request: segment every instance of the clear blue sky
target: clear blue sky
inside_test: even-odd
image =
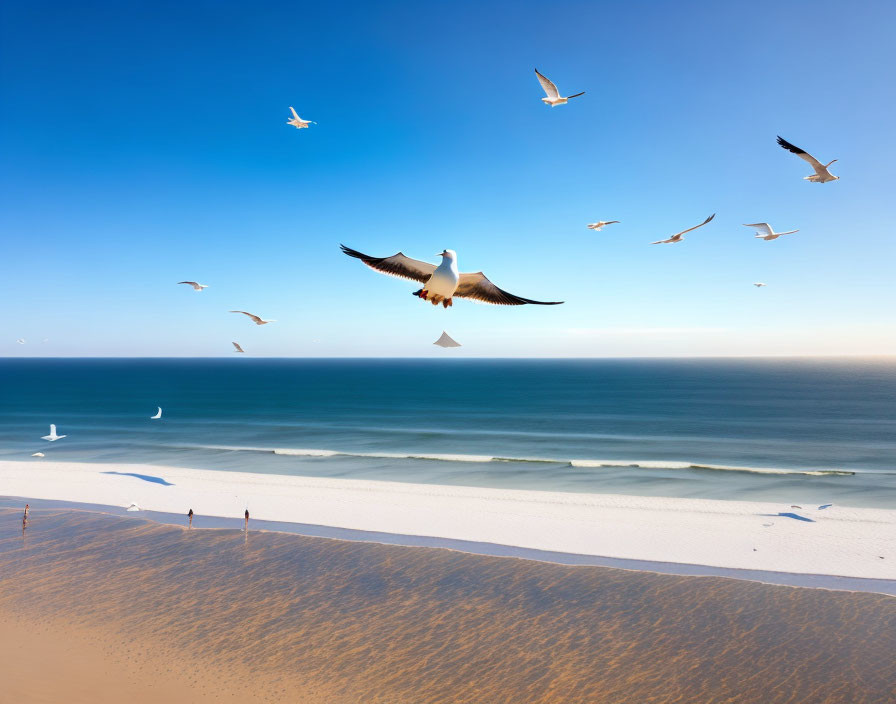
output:
[[[72,3],[8,0],[0,8],[2,107],[0,114],[0,355],[229,355],[231,339],[253,354],[281,356],[575,356],[896,353],[893,208],[896,93],[892,72],[896,4],[889,2],[327,2],[99,2]],[[381,257],[398,251],[432,261],[445,246],[458,251],[461,271],[484,271],[497,285],[525,297],[568,301],[564,306],[503,308],[458,301],[447,311],[412,298],[413,283],[378,275],[338,252],[340,242]],[[777,133],[828,162],[841,181],[820,185],[802,181],[810,167],[774,144]],[[545,107],[533,66],[552,78],[564,92],[588,91],[567,106]],[[801,233],[772,242],[759,241],[740,223],[762,221]],[[716,212],[716,219],[675,246],[648,245]],[[318,124],[300,132],[286,125],[289,104]],[[235,307],[279,320],[263,328],[227,311]],[[449,352],[430,346],[444,328],[465,346]],[[596,234],[584,227],[598,218],[623,221]],[[201,295],[174,283],[184,278],[210,284]]]

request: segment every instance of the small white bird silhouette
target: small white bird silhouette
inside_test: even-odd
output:
[[[318,124],[314,121],[304,120],[299,117],[294,108],[290,106],[289,108],[293,115],[293,118],[287,120],[287,124],[294,126],[298,129],[307,128],[309,124]]]
[[[678,243],[683,239],[683,235],[700,227],[701,227],[711,221],[715,217],[714,213],[703,222],[698,225],[675,234],[664,240],[652,242],[651,244],[672,243]]]
[[[832,175],[827,168],[838,159],[834,159],[826,164],[822,164],[817,159],[798,147],[778,136],[777,143],[783,148],[797,155],[812,166],[815,173],[803,179],[812,182],[823,183],[835,180],[839,180],[840,177]]]
[[[594,231],[599,231],[605,226],[611,224],[619,223],[621,221],[597,221],[599,222],[588,224],[586,228],[590,229]]]
[[[274,319],[270,320],[265,320],[256,315],[244,311],[232,310],[228,312],[242,314],[247,316],[251,319],[258,325],[262,325],[273,322],[277,322]]]
[[[760,282],[757,282],[753,284],[756,287],[763,287],[768,286],[764,283]]]
[[[51,423],[50,428],[50,434],[41,438],[52,442],[63,438],[67,435],[57,435],[56,430],[56,425]]]
[[[546,97],[541,99],[544,103],[554,107],[558,105],[562,105],[567,103],[569,99],[583,95],[585,91],[568,96],[560,96],[559,91],[554,83],[535,69],[536,75],[542,87],[546,94]]]
[[[161,407],[158,407],[157,413],[154,415],[149,418],[151,419],[160,419],[162,416],[162,411]]]
[[[798,229],[790,231],[776,233],[768,223],[764,223],[744,224],[744,226],[757,228],[762,231],[756,233],[754,237],[769,241],[774,240],[781,236],[795,233],[799,231]]]
[[[194,290],[198,291],[202,291],[203,289],[209,287],[194,281],[182,281],[177,284],[186,284],[191,286]]]

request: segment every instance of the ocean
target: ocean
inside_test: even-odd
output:
[[[139,463],[209,469],[487,487],[738,500],[835,503],[859,507],[892,508],[896,503],[896,360],[575,360],[261,359],[236,357],[225,359],[0,359],[0,460],[28,460],[38,450],[53,460],[108,463]],[[40,439],[52,422],[66,438],[51,444]],[[159,405],[164,410],[161,420],[150,420]]]

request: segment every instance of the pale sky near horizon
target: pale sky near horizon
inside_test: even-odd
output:
[[[893,212],[894,90],[891,50],[896,4],[889,2],[585,2],[171,3],[53,2],[8,0],[0,11],[0,356],[231,356],[233,339],[256,356],[618,356],[896,354]],[[494,307],[457,299],[452,310],[437,309],[411,296],[415,283],[381,276],[339,252],[339,242],[377,256],[403,252],[432,262],[443,248],[457,249],[461,271],[483,271],[499,286],[524,297],[567,301],[563,306]],[[808,184],[809,165],[774,144],[779,134],[827,163],[840,182]],[[535,66],[567,93],[587,92],[564,107],[543,106]],[[768,243],[741,223],[762,222],[801,232]],[[650,245],[713,214],[717,218],[676,245]],[[289,105],[318,124],[300,131],[286,125]],[[444,329],[465,346],[451,351],[431,346]],[[261,327],[227,310],[249,310],[279,322]],[[598,219],[623,221],[594,234],[584,226]],[[175,283],[185,278],[210,285],[202,294]]]

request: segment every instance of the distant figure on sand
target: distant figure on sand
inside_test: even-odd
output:
[[[24,512],[24,515],[27,519],[30,508],[30,505],[26,503],[26,504]]]
[[[247,508],[244,515],[245,519],[245,529],[247,532],[248,528],[249,518],[249,513],[248,508]]]
[[[192,526],[193,514],[194,516],[192,508],[190,508],[188,513],[189,527],[191,528]]]

